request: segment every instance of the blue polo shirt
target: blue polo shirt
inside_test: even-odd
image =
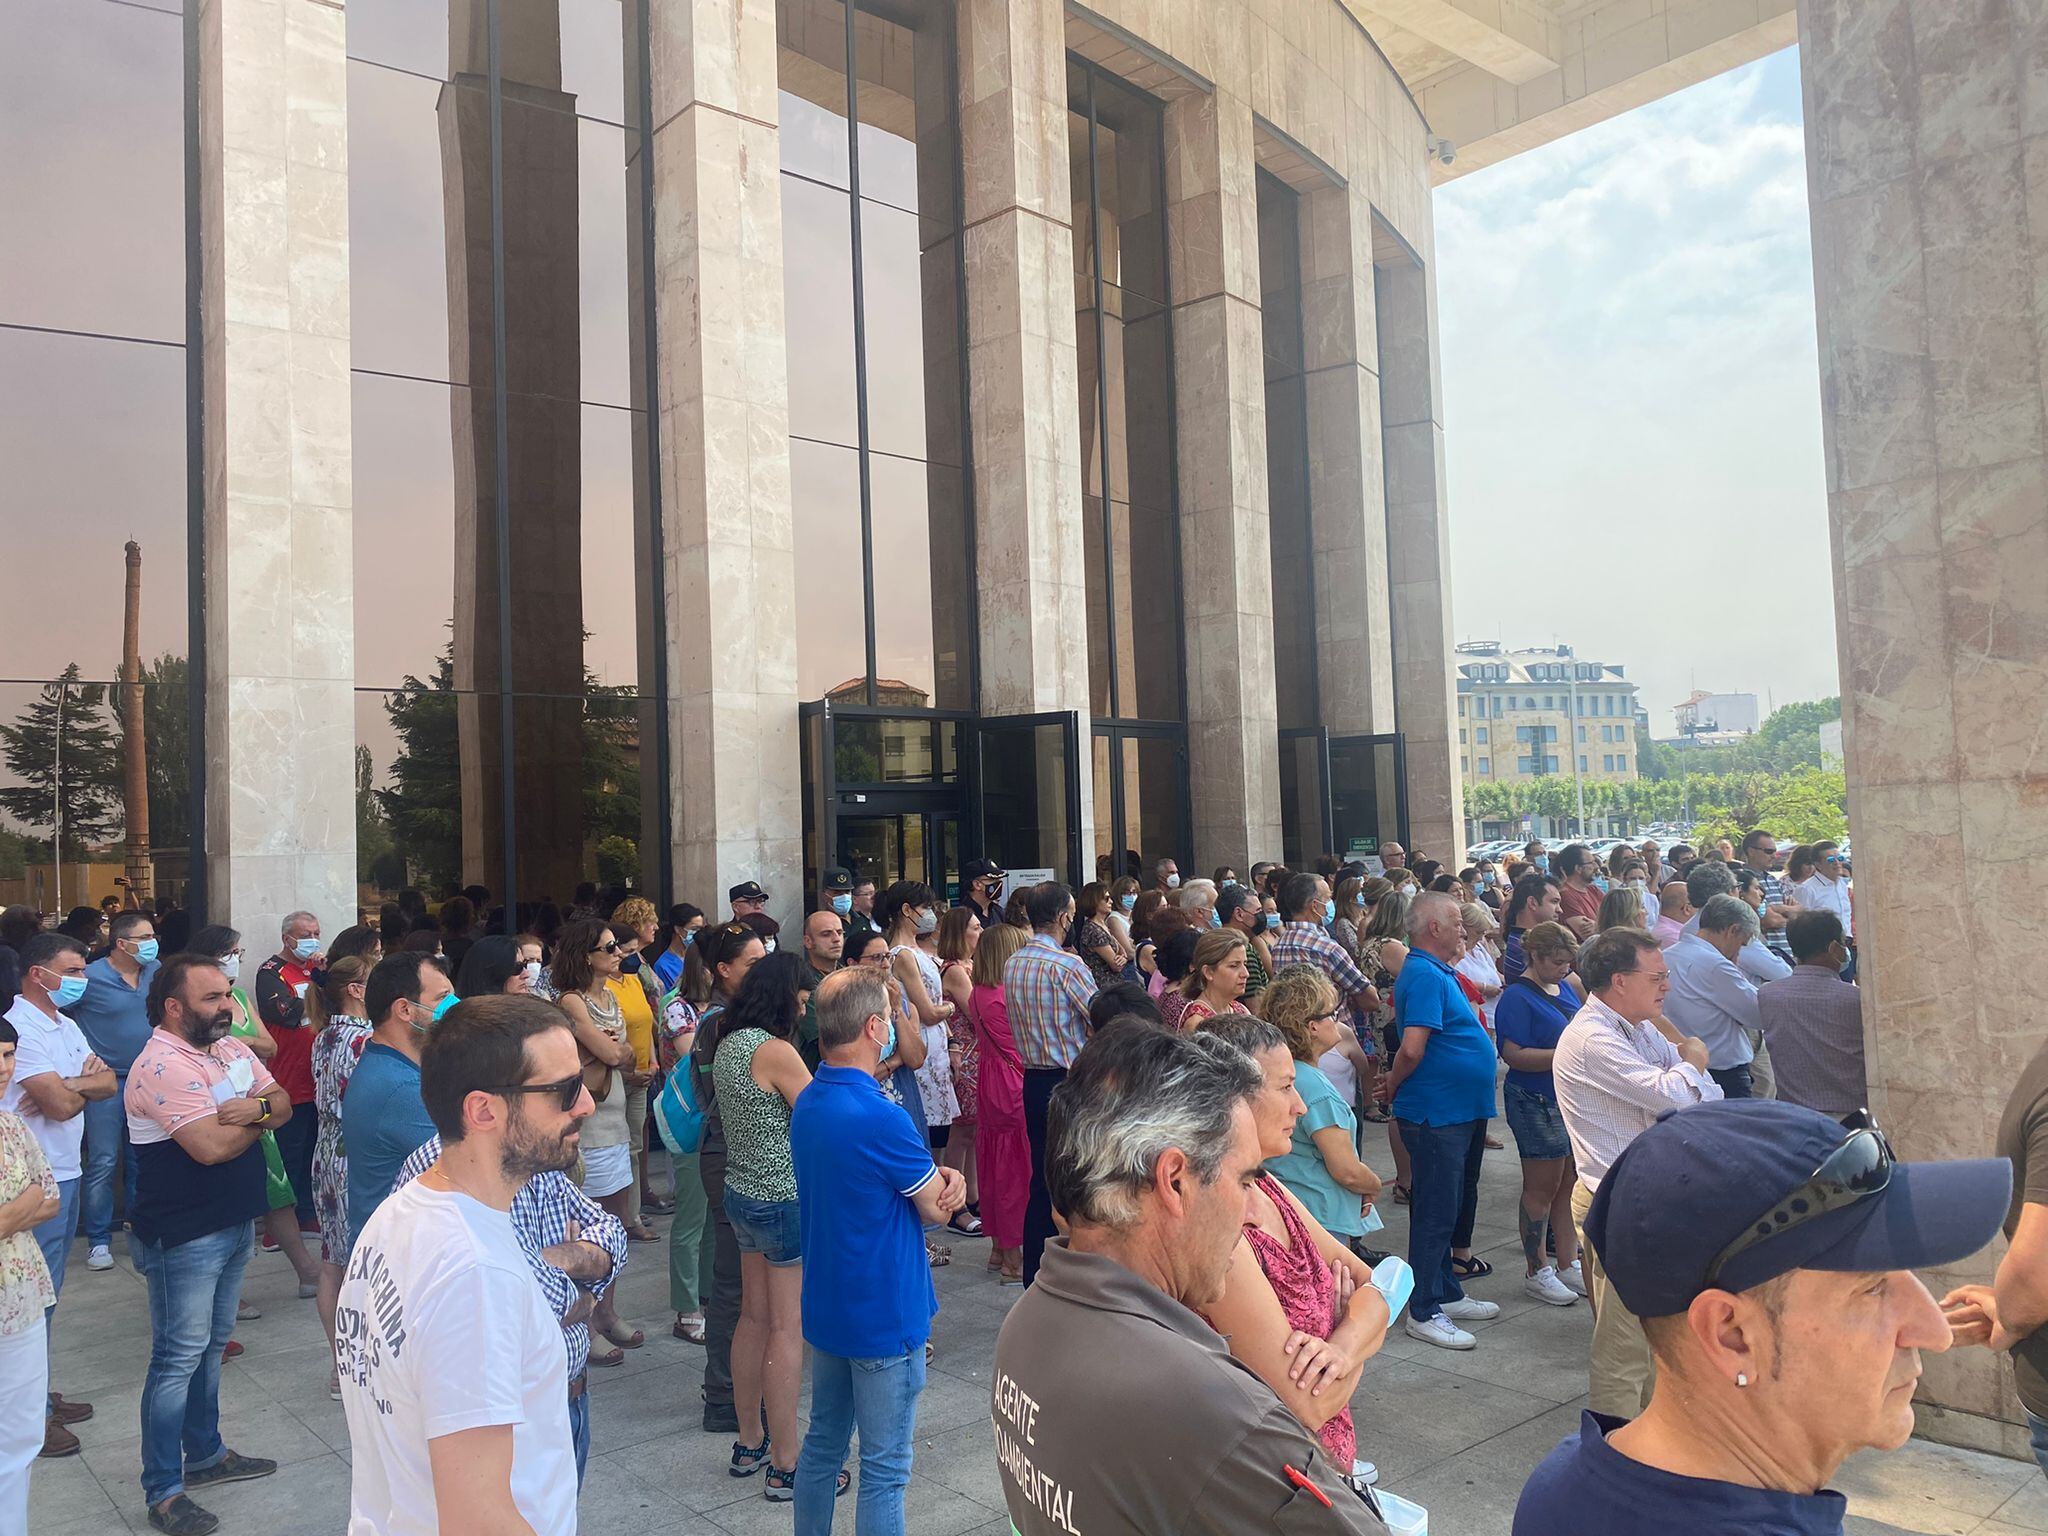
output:
[[[801,1304],[803,1337],[814,1349],[847,1359],[886,1359],[908,1354],[924,1346],[938,1307],[919,1217],[911,1198],[938,1174],[929,1151],[903,1107],[891,1101],[869,1073],[825,1064],[795,1102],[789,1123],[804,1249]]]
[[[1675,1474],[1634,1461],[1609,1445],[1606,1437],[1626,1421],[1585,1411],[1580,1429],[1550,1453],[1525,1483],[1513,1522],[1513,1536],[1632,1536],[1651,1529],[1684,1532],[1688,1536],[1838,1536],[1843,1531],[1847,1499],[1830,1489],[1810,1495],[1773,1491]]]
[[[154,961],[141,965],[136,985],[131,988],[114,968],[110,958],[104,956],[86,966],[87,988],[84,997],[64,1011],[84,1034],[95,1055],[124,1077],[153,1032],[146,1015],[147,993],[160,964]]]
[[[1418,949],[1412,949],[1395,982],[1395,1020],[1398,1036],[1412,1026],[1433,1031],[1421,1064],[1403,1082],[1391,1106],[1396,1118],[1426,1125],[1455,1125],[1494,1116],[1495,1048],[1448,964]]]
[[[411,1058],[373,1039],[367,1043],[349,1080],[343,1102],[343,1140],[347,1158],[348,1228],[358,1234],[389,1193],[405,1160],[437,1132],[422,1102],[420,1066]]]

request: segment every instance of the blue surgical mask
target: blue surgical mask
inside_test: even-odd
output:
[[[302,961],[308,960],[321,951],[321,941],[316,937],[298,939],[293,946],[293,952],[296,958]]]
[[[1550,857],[1546,854],[1537,856],[1534,862],[1536,868],[1547,873],[1550,868]]]
[[[158,958],[160,949],[159,940],[153,937],[137,942],[135,957],[142,964],[154,963]]]
[[[888,1028],[888,1034],[881,1051],[881,1060],[886,1060],[895,1054],[896,1042],[896,1028],[892,1017],[884,1017]]]
[[[81,1000],[87,989],[87,978],[82,975],[60,977],[51,993],[51,1000],[59,1011],[69,1008]]]
[[[842,893],[833,895],[830,900],[831,909],[834,913],[843,917],[851,913],[852,905],[852,899],[850,894]]]
[[[1281,919],[1277,912],[1264,913],[1264,925],[1269,931],[1278,930],[1281,926]]]
[[[1326,926],[1334,922],[1337,914],[1335,901],[1331,899],[1324,902],[1323,921]]]
[[[684,936],[684,940],[686,948],[693,945],[698,931],[700,931],[696,929],[687,930]]]
[[[1594,887],[1604,895],[1611,889],[1610,882],[1606,877],[1595,877],[1593,883]]]
[[[413,1020],[411,1026],[416,1032],[424,1034],[431,1025],[437,1023],[461,1000],[451,991],[438,1002],[433,1009],[427,1026],[423,1026]]]
[[[1137,897],[1136,893],[1126,893],[1118,898],[1120,910],[1127,914],[1133,911]]]

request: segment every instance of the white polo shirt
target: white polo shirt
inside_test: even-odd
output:
[[[6,1019],[19,1035],[14,1076],[5,1094],[0,1096],[0,1110],[20,1115],[36,1137],[55,1179],[61,1183],[82,1177],[81,1151],[85,1127],[84,1111],[64,1121],[52,1121],[36,1110],[23,1091],[24,1080],[51,1073],[64,1077],[79,1075],[92,1051],[80,1028],[68,1017],[59,1012],[53,1020],[22,994],[7,1012]]]

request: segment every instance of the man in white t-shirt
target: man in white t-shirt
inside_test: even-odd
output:
[[[352,1449],[350,1536],[429,1536],[448,1530],[565,1536],[576,1529],[577,1477],[564,1384],[566,1359],[562,1330],[533,1276],[509,1215],[514,1198],[535,1174],[569,1168],[577,1156],[578,1127],[595,1107],[581,1080],[576,1045],[561,1012],[535,996],[492,995],[461,1002],[432,1027],[421,1057],[421,1097],[443,1141],[440,1160],[384,1202],[356,1237],[336,1315],[335,1352]]]
[[[0,1109],[21,1116],[36,1139],[59,1187],[59,1212],[32,1230],[51,1275],[54,1290],[61,1296],[78,1220],[86,1104],[113,1096],[116,1074],[93,1054],[84,1034],[62,1009],[75,1004],[85,991],[86,950],[78,940],[50,931],[33,936],[21,950],[22,990],[5,1016],[18,1033],[15,1076],[0,1101]],[[81,1443],[67,1426],[92,1416],[92,1406],[50,1392],[42,1456],[57,1457],[77,1454]],[[47,1325],[55,1311],[55,1302],[44,1311]]]

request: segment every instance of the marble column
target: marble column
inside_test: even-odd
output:
[[[353,594],[346,88],[343,10],[320,0],[200,0],[198,18],[203,416],[208,918],[233,922],[261,946],[294,908],[314,910],[332,932],[355,920]]]
[[[1411,846],[1451,864],[1461,857],[1464,845],[1461,783],[1453,756],[1453,655],[1441,387],[1438,379],[1434,289],[1429,268],[1403,255],[1374,268],[1375,302],[1386,513],[1387,563],[1395,713],[1405,744]]]
[[[2048,311],[2048,106],[2037,85],[2046,32],[2035,8],[1874,0],[1801,0],[1799,16],[1828,489],[1870,1095],[1896,1146],[1909,1159],[1987,1156],[2010,1086],[2043,1041],[2036,1000],[2021,978],[2037,965],[2045,926],[2039,910],[2022,898],[2048,849],[2048,765],[2040,726],[2048,675],[2048,427],[2044,427],[2043,340]],[[2007,1357],[1964,1348],[1923,1357],[1921,1430],[1939,1439],[2026,1454]],[[2005,1246],[1998,1242],[1928,1284],[1987,1279]]]
[[[1064,21],[1059,0],[963,0],[956,11],[972,442],[981,714],[994,716],[1070,710],[1078,716],[1081,796],[1080,839],[1084,852],[1093,846],[1093,776],[1085,766],[1091,748],[1087,581],[1085,564],[1068,150]],[[1064,794],[1050,763],[1042,763],[1041,797]]]
[[[1194,844],[1188,855],[1197,869],[1274,857],[1282,846],[1264,404],[1264,368],[1252,114],[1241,99],[1219,90],[1178,96],[1166,109],[1168,245],[1174,312],[1174,348],[1189,769]]]
[[[1357,189],[1329,185],[1302,197],[1302,325],[1308,425],[1309,498],[1316,579],[1314,629],[1317,649],[1320,724],[1332,735],[1385,733],[1394,729],[1394,688],[1380,388],[1375,321],[1372,212],[1369,200]]]
[[[708,906],[741,880],[757,879],[772,892],[777,919],[787,925],[803,910],[795,629],[785,618],[795,604],[779,172],[776,21],[773,0],[649,0],[655,229],[654,286],[669,715],[674,870],[677,892]]]

